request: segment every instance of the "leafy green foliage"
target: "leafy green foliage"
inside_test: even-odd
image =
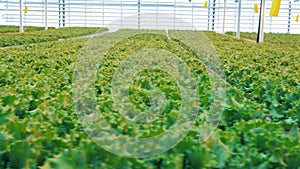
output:
[[[74,111],[72,99],[72,79],[76,58],[85,43],[86,39],[67,40],[62,42],[51,42],[29,45],[19,48],[0,50],[0,168],[106,168],[110,169],[123,168],[147,168],[151,169],[164,168],[282,168],[298,169],[300,165],[299,161],[300,157],[299,121],[300,117],[299,57],[299,42],[287,43],[280,43],[283,39],[273,35],[273,43],[256,44],[209,32],[205,32],[215,47],[220,57],[226,75],[227,85],[227,94],[223,118],[214,134],[205,142],[199,142],[200,130],[203,123],[203,114],[209,110],[210,100],[210,88],[209,79],[202,63],[193,52],[185,49],[180,42],[166,39],[162,32],[149,32],[145,34],[127,39],[117,44],[107,53],[104,61],[98,71],[99,77],[96,81],[95,90],[98,98],[98,105],[105,115],[121,132],[135,136],[146,137],[163,132],[164,127],[159,130],[159,126],[172,125],[165,123],[171,118],[176,116],[180,99],[178,87],[172,78],[162,71],[150,70],[142,72],[135,78],[130,87],[131,102],[141,109],[146,109],[150,90],[153,86],[163,90],[172,104],[157,124],[153,126],[151,132],[143,125],[128,125],[111,106],[110,89],[110,82],[115,69],[125,57],[136,51],[152,45],[173,52],[191,67],[199,82],[198,90],[201,101],[199,116],[189,134],[177,145],[167,152],[155,157],[143,159],[136,159],[120,157],[107,152],[92,142],[82,129],[78,118]],[[109,39],[113,36],[121,36],[136,30],[123,30],[110,35],[101,37]],[[138,129],[142,132],[135,132],[134,128]]]
[[[97,32],[101,32],[107,30],[106,28],[92,28],[72,27],[68,27],[64,28],[43,30],[32,31],[21,33],[10,33],[0,34],[0,39],[1,39],[0,43],[0,47],[12,46],[29,44],[34,43],[44,42],[51,41],[56,41],[60,39],[62,39],[80,36],[92,34]]]
[[[0,33],[15,33],[19,32],[19,26],[8,26],[0,25]],[[46,29],[43,27],[27,26],[25,26],[24,29],[25,32],[38,31]],[[49,27],[48,29],[54,29],[53,27]]]
[[[100,93],[98,96],[98,104],[102,113],[117,131],[132,136],[138,136],[135,134],[141,135],[141,137],[148,137],[161,134],[173,124],[180,110],[181,97],[180,90],[176,83],[171,76],[160,70],[150,70],[140,73],[130,86],[129,95],[133,104],[142,112],[152,106],[149,103],[150,91],[155,88],[162,91],[166,97],[166,105],[161,117],[149,124],[149,123],[137,125],[130,123],[111,106],[113,103],[111,98],[110,100],[112,77],[117,67],[119,67],[120,63],[133,53],[136,51],[140,51],[149,48],[158,48],[162,50],[170,51],[194,68],[193,72],[196,79],[207,76],[204,72],[204,66],[194,54],[186,51],[178,50],[182,47],[175,41],[169,41],[165,35],[151,34],[143,34],[125,40],[111,48],[103,60],[103,64],[99,70],[99,75],[95,85],[98,86],[96,93]],[[203,90],[203,88],[209,88],[209,83],[207,79],[199,85],[199,90]],[[125,127],[123,131],[118,128],[121,126]],[[132,133],[135,131],[139,131],[139,133]]]
[[[284,33],[280,34],[276,33],[265,33],[264,36],[264,43],[277,44],[287,45],[291,47],[293,46],[294,48],[299,42],[299,35],[297,34],[292,34]],[[257,38],[257,33],[255,32],[250,33],[248,32],[242,32],[240,36],[241,36],[241,38],[251,39],[252,40],[256,40]],[[224,34],[232,36],[236,36],[236,33],[234,32],[227,32]],[[284,44],[284,43],[288,43],[289,44]]]
[[[271,120],[276,122],[281,121],[285,123],[298,123],[299,127],[299,121],[300,79],[299,69],[300,57],[300,41],[295,39],[300,37],[298,35],[266,34],[266,38],[271,40],[261,44],[252,43],[242,40],[237,40],[232,38],[209,33],[207,33],[218,51],[227,75],[226,80],[232,85],[239,89],[247,99],[251,100],[263,105],[264,113]],[[245,35],[253,35],[249,33],[245,33]],[[286,43],[281,43],[285,41]]]

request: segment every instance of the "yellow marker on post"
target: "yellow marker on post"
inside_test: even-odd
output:
[[[208,1],[206,0],[204,3],[203,7],[206,8],[208,8]]]
[[[29,13],[28,12],[28,6],[25,6],[24,11],[25,14]]]
[[[300,21],[299,20],[299,15],[297,15],[295,21],[296,22]]]
[[[254,3],[254,9],[255,13],[258,13],[258,4],[256,3]]]
[[[279,10],[280,10],[281,0],[273,0],[272,3],[272,5],[270,11],[270,16],[278,16]]]

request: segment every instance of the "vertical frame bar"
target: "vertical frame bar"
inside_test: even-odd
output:
[[[209,32],[210,28],[210,0],[208,0],[208,24],[207,29]]]
[[[140,28],[140,0],[138,0],[138,28]]]
[[[212,26],[212,31],[216,30],[215,29],[215,22],[216,8],[216,0],[213,0],[213,16],[212,23],[211,28]]]
[[[20,5],[19,3],[20,7],[20,25],[18,26],[20,26],[19,30],[21,33],[24,32],[23,23],[23,0],[20,0]]]
[[[291,12],[292,4],[290,0],[289,3],[289,9],[288,22],[288,33],[290,33],[291,17]]]
[[[242,2],[241,4],[242,0],[239,0],[238,16],[238,22],[237,29],[237,33],[236,37],[239,38],[240,38],[240,29],[241,15],[241,6]]]
[[[224,0],[224,4],[223,15],[223,22],[222,33],[225,34],[225,26],[226,12],[226,0]]]
[[[257,42],[259,43],[264,41],[264,26],[265,10],[265,0],[261,0],[260,15],[259,23],[258,32]]]
[[[212,22],[212,31],[214,31],[215,23],[215,12],[216,0],[213,0],[213,9]]]
[[[63,27],[65,27],[65,0],[62,0],[63,4]]]
[[[49,0],[45,0],[45,30],[48,30],[48,2],[47,1]]]

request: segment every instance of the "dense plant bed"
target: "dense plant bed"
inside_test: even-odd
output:
[[[179,113],[180,104],[182,100],[178,86],[172,77],[165,72],[157,70],[148,70],[139,73],[131,83],[129,96],[132,102],[137,108],[142,110],[147,108],[150,89],[156,88],[164,92],[167,97],[168,105],[161,117],[148,125],[131,125],[112,107],[111,88],[112,77],[122,62],[136,51],[148,48],[155,48],[171,52],[186,63],[190,67],[198,82],[197,93],[201,101],[197,118],[192,128],[186,137],[177,145],[170,150],[160,155],[149,158],[125,158],[110,153],[101,148],[89,138],[82,128],[80,120],[74,111],[74,101],[72,97],[72,87],[75,67],[78,63],[77,57],[87,43],[87,39],[68,40],[61,42],[51,42],[29,45],[19,48],[0,50],[0,168],[129,168],[139,169],[144,168],[186,168],[296,168],[300,166],[299,112],[299,71],[295,71],[299,62],[299,52],[292,47],[267,44],[255,44],[209,32],[205,32],[218,53],[228,82],[226,86],[226,94],[223,117],[213,135],[205,142],[201,142],[199,137],[204,135],[199,132],[203,126],[204,113],[208,111],[211,103],[211,86],[207,72],[201,59],[184,42],[176,39],[176,32],[170,32],[171,40],[166,37],[164,31],[143,31],[143,34],[135,35],[138,30],[123,30],[99,37],[100,41],[114,42],[115,37],[133,36],[112,45],[105,55],[99,68],[95,82],[95,90],[98,109],[118,132],[136,137],[148,137],[162,133],[172,125]],[[282,48],[288,50],[283,53]]]
[[[0,33],[18,33],[19,31],[19,26],[12,26],[4,25],[0,25]],[[27,32],[36,31],[45,30],[45,27],[28,26],[27,26],[24,26],[24,31]],[[47,29],[54,29],[54,27],[50,27]]]
[[[272,41],[258,44],[232,38],[212,33],[207,33],[207,35],[213,42],[223,63],[225,70],[227,82],[236,87],[243,92],[245,97],[265,106],[266,112],[272,121],[292,122],[300,126],[299,118],[300,120],[300,75],[299,71],[300,55],[300,41],[294,41],[295,39],[291,38],[289,43],[289,36],[287,36],[272,34],[267,35]],[[281,43],[282,41],[286,41],[286,43]]]
[[[0,43],[0,47],[13,46],[22,45],[41,42],[54,41],[61,39],[74,37],[92,34],[98,32],[105,31],[108,29],[104,28],[94,28],[74,27],[66,27],[68,28],[63,28],[55,29],[34,31],[22,33],[4,34],[0,34],[0,39],[1,39]]]
[[[264,43],[280,43],[286,45],[288,45],[284,43],[288,43],[293,46],[294,45],[296,45],[293,43],[299,44],[300,42],[300,36],[299,34],[295,34],[281,33],[282,34],[274,33],[265,33],[264,36]],[[250,32],[252,33],[246,32],[241,32],[241,38],[244,38],[254,40],[256,41],[257,39],[257,32]],[[236,33],[234,32],[226,32],[226,34],[232,36],[236,36]]]

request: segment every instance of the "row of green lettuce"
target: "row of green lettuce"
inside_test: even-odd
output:
[[[104,28],[99,28],[93,27],[89,28],[81,27],[65,27],[67,28],[63,28],[44,30],[30,31],[22,33],[6,33],[0,34],[0,39],[1,39],[0,43],[0,47],[14,46],[31,44],[34,43],[46,42],[51,41],[55,41],[68,38],[81,36],[88,35],[105,31],[108,29]]]
[[[2,25],[0,25],[0,26],[0,33],[18,33],[20,28],[19,26]],[[24,26],[24,31],[27,32],[36,31],[45,30],[45,27],[28,26],[27,26]],[[54,27],[50,27],[47,29],[54,29]]]
[[[145,71],[139,74],[130,87],[130,99],[139,109],[144,109],[149,97],[148,87],[154,85],[165,93],[170,106],[165,111],[161,119],[148,125],[130,126],[111,105],[111,78],[117,67],[124,58],[136,51],[152,47],[170,51],[183,60],[191,67],[195,76],[199,83],[198,89],[201,100],[201,106],[199,116],[189,134],[177,145],[169,151],[158,156],[144,159],[126,158],[111,154],[98,146],[86,135],[74,110],[74,104],[72,100],[72,80],[77,57],[86,43],[86,39],[69,40],[62,42],[51,42],[35,45],[29,45],[16,49],[0,50],[0,99],[0,168],[135,168],[263,168],[298,168],[300,164],[299,113],[299,84],[297,71],[287,71],[297,69],[297,50],[291,47],[268,44],[255,44],[209,32],[205,33],[217,51],[221,60],[228,84],[227,84],[224,114],[219,126],[207,142],[200,142],[199,137],[203,122],[202,116],[204,112],[208,111],[211,103],[209,77],[201,60],[183,44],[175,40],[169,40],[165,37],[164,32],[144,32],[147,34],[138,35],[116,44],[107,53],[105,59],[99,69],[95,85],[99,110],[103,113],[106,119],[111,122],[115,129],[122,133],[134,136],[147,137],[161,133],[172,124],[176,118],[180,104],[180,91],[172,78],[163,72],[155,70]],[[122,30],[112,34],[101,36],[108,41],[115,36],[121,36],[133,34],[136,30]],[[281,51],[285,49],[291,53]]]
[[[263,105],[268,110],[266,113],[272,121],[282,121],[287,120],[299,124],[300,112],[300,75],[299,71],[300,55],[300,46],[299,35],[267,34],[266,37],[273,40],[263,43],[252,43],[242,40],[238,40],[228,37],[220,37],[219,35],[208,33],[207,35],[211,38],[223,62],[227,82],[235,86],[244,93],[245,97]],[[243,33],[247,35],[252,33]],[[286,43],[280,43],[284,41]]]
[[[281,33],[265,33],[264,36],[264,43],[273,43],[280,44],[289,43],[289,45],[296,45],[298,42],[299,44],[299,34],[295,34]],[[250,39],[256,41],[257,39],[257,33],[255,32],[241,32],[240,35],[241,38]],[[232,36],[236,36],[236,33],[234,32],[227,32],[224,34]],[[294,44],[295,42],[296,44]]]

